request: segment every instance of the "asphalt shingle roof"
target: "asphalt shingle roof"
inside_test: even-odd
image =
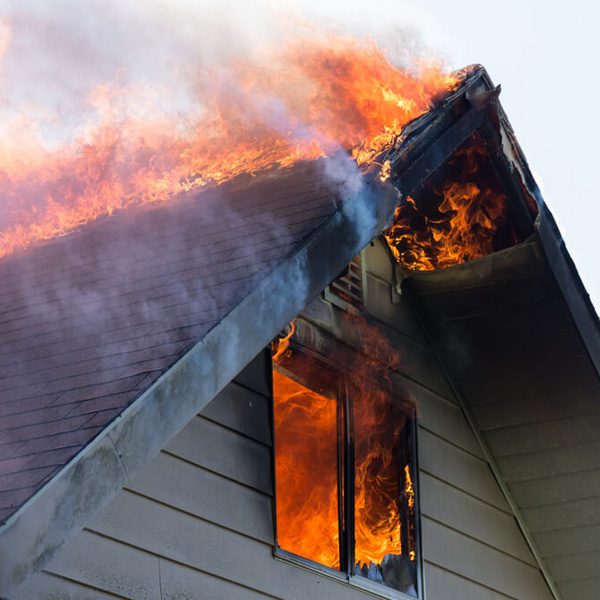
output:
[[[248,294],[250,290],[335,209],[335,194],[318,163],[298,165],[290,171],[242,179],[164,206],[136,209],[95,222],[76,232],[0,260],[0,525],[40,488]]]

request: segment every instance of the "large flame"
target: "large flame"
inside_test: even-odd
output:
[[[402,557],[414,562],[416,555],[414,520],[414,490],[406,451],[406,411],[392,396],[389,389],[388,370],[396,367],[399,361],[398,355],[378,330],[357,316],[347,316],[347,326],[359,334],[363,354],[357,355],[345,378],[353,405],[355,548],[355,572],[365,575],[384,564],[386,559]],[[312,389],[300,384],[279,368],[273,371],[275,411],[278,542],[283,548],[331,567],[340,568],[339,496],[338,483],[339,432],[335,393],[324,391],[321,383],[325,372],[319,363],[305,356],[300,371]],[[273,347],[275,362],[294,371],[294,354],[288,345],[294,328]],[[334,390],[338,387],[332,379],[328,389]],[[406,507],[403,524],[401,505]]]
[[[273,373],[273,388],[276,401],[275,420],[276,442],[276,506],[278,543],[284,549],[332,568],[340,568],[338,513],[338,444],[336,399],[308,389],[275,369]]]
[[[453,174],[438,187],[426,186],[419,202],[410,197],[396,209],[393,224],[384,234],[395,259],[404,267],[410,270],[433,270],[467,262],[486,255],[518,240],[515,231],[507,231],[507,196],[482,174],[481,166],[488,156],[487,149],[479,137],[475,136],[468,144],[459,149],[446,164]],[[505,239],[499,242],[498,235],[500,229]]]
[[[408,122],[430,109],[433,100],[454,85],[457,79],[435,63],[420,63],[406,70],[394,66],[373,41],[319,33],[312,38],[293,39],[281,48],[206,71],[195,85],[195,107],[187,115],[158,110],[157,90],[146,84],[121,84],[119,78],[96,86],[89,94],[88,107],[93,116],[87,119],[76,138],[51,149],[40,139],[38,127],[27,114],[1,124],[4,140],[0,142],[0,190],[2,205],[0,240],[0,257],[38,241],[64,234],[99,217],[136,205],[167,202],[181,193],[224,182],[244,173],[252,174],[265,169],[288,167],[296,162],[325,156],[340,148],[349,149],[359,164],[372,163]],[[0,56],[9,42],[9,34],[0,32]]]
[[[371,565],[382,566],[386,557],[406,555],[414,561],[415,541],[410,535],[404,535],[409,547],[402,548],[402,527],[410,527],[409,522],[402,523],[400,508],[403,500],[408,500],[408,482],[410,478],[410,465],[398,463],[409,458],[401,453],[406,424],[406,409],[398,404],[398,398],[393,399],[390,390],[389,371],[397,368],[400,362],[400,356],[378,329],[357,315],[350,315],[345,318],[358,333],[363,355],[353,366],[351,380],[354,396],[355,496],[355,563],[366,572]]]

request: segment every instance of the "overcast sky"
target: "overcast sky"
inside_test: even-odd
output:
[[[472,63],[484,63],[494,82],[502,84],[501,100],[545,198],[558,223],[564,238],[596,307],[600,309],[600,235],[598,231],[600,211],[594,176],[599,171],[600,117],[599,109],[600,89],[598,66],[600,55],[600,3],[589,0],[573,0],[566,2],[535,0],[404,0],[368,2],[361,0],[302,0],[299,4],[316,13],[347,23],[349,27],[370,30],[376,34],[391,23],[412,29],[425,45],[447,58],[452,66],[459,67]]]

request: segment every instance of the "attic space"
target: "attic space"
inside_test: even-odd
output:
[[[493,140],[486,139],[483,133],[476,131],[431,175],[425,179],[396,209],[393,224],[384,234],[395,260],[407,271],[430,271],[468,262],[513,246],[523,241],[533,233],[533,219],[537,213],[537,205],[528,196],[525,200],[512,188],[510,180],[502,176],[500,154],[494,151]]]

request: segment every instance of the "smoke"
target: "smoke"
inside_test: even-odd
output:
[[[0,58],[4,53],[3,68],[6,78],[0,97],[4,106],[3,122],[12,114],[24,113],[41,124],[43,141],[50,146],[81,136],[97,117],[93,97],[99,88],[117,80],[130,94],[121,108],[127,116],[182,115],[193,118],[203,107],[198,105],[198,92],[202,87],[205,76],[242,58],[252,58],[258,52],[281,43],[284,32],[274,24],[275,14],[265,3],[222,2],[217,8],[214,3],[156,0],[128,3],[112,0],[81,2],[74,0],[57,0],[51,3],[24,0],[4,3],[0,11],[3,25],[0,37]]]
[[[140,204],[159,204],[211,183],[226,181],[239,172],[251,172],[275,165],[286,166],[299,159],[330,155],[321,174],[341,192],[347,217],[355,224],[361,247],[368,242],[376,221],[366,202],[353,201],[366,193],[359,169],[343,150],[381,129],[382,119],[397,119],[398,106],[410,105],[418,113],[443,81],[420,88],[422,107],[410,96],[405,103],[393,101],[394,93],[372,98],[373,74],[391,84],[406,83],[409,89],[416,81],[413,75],[398,72],[372,41],[347,38],[347,32],[367,34],[385,41],[397,63],[407,66],[418,56],[419,41],[386,16],[386,27],[356,28],[361,19],[333,22],[332,15],[316,14],[309,2],[302,12],[286,3],[254,2],[201,2],[189,0],[148,0],[124,3],[116,0],[56,0],[50,4],[31,0],[12,0],[0,6],[0,256],[73,231],[87,224]],[[143,324],[158,320],[171,306],[153,296],[131,305],[121,286],[135,281],[145,256],[168,263],[168,255],[201,265],[207,248],[201,244],[183,250],[192,255],[176,257],[170,240],[156,240],[160,228],[133,213],[130,226],[115,230],[121,237],[90,246],[82,257],[76,242],[62,244],[51,269],[28,262],[26,253],[20,258],[17,297],[26,314],[14,313],[13,318],[68,326],[98,337],[98,347],[112,324],[127,328],[130,314]],[[211,299],[209,275],[199,283],[172,284],[168,298],[210,315],[218,310]],[[207,229],[226,221],[233,230],[244,230],[246,217],[237,207],[210,201],[204,208]],[[289,236],[285,226],[265,214],[261,221],[276,246]],[[98,288],[108,268],[114,285],[109,288]],[[252,263],[251,246],[234,250]],[[148,223],[147,239],[139,234]],[[99,222],[98,240],[105,235]],[[300,286],[301,274],[292,279]]]
[[[341,150],[323,162],[323,175],[336,186],[343,201],[341,209],[346,217],[355,226],[356,248],[361,249],[371,240],[376,229],[377,219],[372,206],[367,197],[372,194],[368,189],[364,178],[356,162],[345,152]]]
[[[129,102],[128,109],[136,112],[146,105],[169,114],[200,110],[197,91],[204,87],[205,77],[232,66],[241,59],[252,61],[264,56],[274,57],[290,40],[306,38],[326,40],[332,36],[350,34],[374,39],[396,66],[409,67],[419,58],[440,55],[423,42],[415,26],[414,10],[382,3],[388,10],[370,11],[354,9],[341,11],[336,3],[316,7],[313,3],[279,3],[256,0],[252,2],[226,0],[217,4],[206,0],[147,0],[123,3],[116,0],[90,0],[84,3],[73,0],[54,0],[51,4],[32,0],[9,0],[0,7],[0,54],[6,79],[0,93],[3,106],[2,120],[21,107],[26,107],[29,115],[45,123],[45,140],[51,143],[53,135],[60,139],[80,133],[87,117],[94,117],[87,98],[96,87],[118,79],[125,85],[140,89],[135,103]],[[144,95],[150,87],[159,90],[151,101]]]
[[[4,20],[0,20],[0,60],[2,60],[8,46],[10,39],[10,28],[7,20],[2,19]]]

